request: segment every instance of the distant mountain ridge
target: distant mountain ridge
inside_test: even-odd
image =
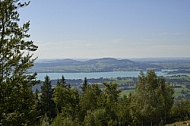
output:
[[[155,65],[146,63],[142,63],[125,59],[107,58],[101,58],[97,59],[93,59],[85,61],[80,61],[72,59],[64,59],[48,60],[37,62],[33,65],[35,66],[29,71],[33,72],[44,73],[44,72],[49,73],[56,73],[63,72],[61,73],[85,72],[102,72],[121,71],[140,70],[145,70],[151,68],[158,70],[162,68],[158,65]]]

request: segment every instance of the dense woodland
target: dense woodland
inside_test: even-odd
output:
[[[38,90],[32,91],[33,86],[40,82],[36,79],[36,73],[32,74],[27,71],[32,67],[36,58],[33,58],[33,53],[38,47],[33,42],[29,40],[30,35],[26,33],[29,31],[30,22],[27,22],[20,26],[19,23],[19,16],[18,9],[28,6],[30,3],[20,3],[19,0],[1,0],[0,3],[0,77],[0,125],[5,126],[46,126],[50,125],[59,126],[74,126],[78,125],[85,126],[92,126],[96,125],[111,126],[142,125],[164,125],[164,124],[180,120],[186,120],[190,118],[190,100],[185,100],[175,101],[173,96],[174,92],[173,87],[168,83],[166,83],[165,79],[156,75],[154,70],[150,70],[145,74],[140,72],[136,85],[135,92],[128,95],[120,96],[120,91],[115,83],[104,83],[102,89],[96,84],[89,85],[87,79],[85,78],[80,91],[66,83],[64,77],[57,81],[57,85],[53,88],[52,87],[50,77],[46,76],[44,79],[40,93]]]
[[[120,90],[117,89],[117,84],[111,83],[104,83],[104,88],[99,88],[98,84],[93,84],[89,85],[86,77],[81,87],[81,93],[76,88],[72,88],[65,83],[64,77],[57,82],[57,86],[55,88],[51,88],[50,79],[47,75],[42,86],[41,93],[38,93],[38,97],[39,104],[49,104],[50,108],[43,112],[45,114],[44,118],[40,121],[41,125],[53,123],[51,124],[56,125],[108,125],[117,125],[121,126],[130,125],[162,125],[176,121],[181,120],[185,120],[189,119],[189,115],[190,101],[188,100],[174,101],[174,96],[173,98],[174,91],[171,85],[165,82],[165,79],[161,77],[157,77],[154,71],[152,69],[145,74],[141,72],[138,78],[137,86],[134,93],[132,93],[126,96],[120,96]],[[51,94],[51,98],[48,100],[49,96],[46,100],[48,103],[44,103],[42,96],[44,97],[44,94]],[[49,93],[46,93],[49,88]],[[44,93],[45,88],[46,86],[46,91]],[[51,109],[54,108],[54,110]]]

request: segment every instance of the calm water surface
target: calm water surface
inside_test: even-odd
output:
[[[95,78],[95,79],[103,77],[104,78],[109,78],[124,77],[138,77],[138,76],[140,72],[141,71],[117,71],[115,72],[102,72],[86,73],[38,73],[37,78],[37,79],[42,80],[44,80],[44,78],[47,74],[50,78],[51,79],[57,79],[61,78],[62,74],[65,78],[66,79],[84,79],[86,76],[89,80],[91,78]],[[157,76],[166,76],[167,74],[163,71],[160,71],[156,72]]]

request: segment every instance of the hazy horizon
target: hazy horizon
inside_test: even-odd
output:
[[[173,60],[177,59],[178,60],[183,59],[187,60],[186,59],[190,60],[190,57],[151,57],[137,58],[124,58],[110,57],[106,57],[92,58],[70,58],[64,57],[66,58],[37,58],[37,61],[44,60],[48,60],[46,61],[51,60],[62,60],[69,59],[73,60],[84,61],[96,59],[111,58],[119,60],[125,59],[130,60],[138,60],[136,61],[140,60],[138,61],[143,60]]]

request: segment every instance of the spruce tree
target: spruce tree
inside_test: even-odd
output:
[[[57,84],[58,85],[63,87],[67,87],[65,77],[62,75],[61,79],[58,79]]]
[[[40,98],[41,102],[41,112],[42,116],[46,116],[45,115],[50,119],[54,118],[55,116],[55,104],[53,100],[53,89],[52,89],[50,77],[46,75],[44,79],[45,79],[41,87],[41,94]]]
[[[32,125],[35,121],[36,116],[33,108],[34,102],[34,95],[32,91],[32,86],[37,83],[36,79],[36,74],[28,74],[28,69],[33,66],[34,59],[32,52],[37,50],[37,46],[32,43],[34,42],[29,40],[30,35],[27,33],[29,30],[30,22],[27,22],[22,25],[19,25],[20,18],[19,17],[18,9],[22,8],[29,5],[29,2],[22,3],[17,0],[1,0],[0,3],[0,125]]]
[[[85,77],[81,88],[84,93],[85,91],[85,90],[88,86],[88,81],[86,77]]]

